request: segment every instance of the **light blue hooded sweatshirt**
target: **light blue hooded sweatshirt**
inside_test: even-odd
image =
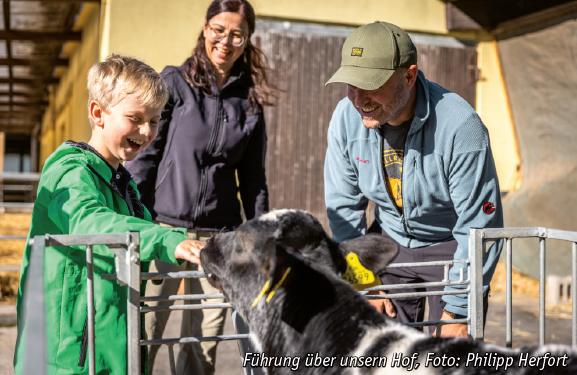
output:
[[[324,171],[326,208],[333,237],[338,242],[364,235],[366,230],[365,212],[369,199],[376,203],[375,217],[384,231],[404,247],[414,248],[432,246],[455,238],[459,244],[453,259],[468,259],[469,228],[498,228],[504,226],[498,180],[490,145],[488,131],[472,107],[461,97],[426,79],[423,73],[418,71],[416,112],[406,139],[402,173],[402,186],[403,206],[400,214],[386,188],[382,159],[382,138],[378,130],[364,128],[360,114],[347,97],[341,100],[334,112],[328,131],[328,144]],[[483,293],[487,291],[502,248],[502,241],[498,241],[483,257]],[[447,311],[467,316],[467,294],[443,296]],[[467,275],[465,264],[457,262],[450,270],[450,281],[459,280],[459,268],[465,268],[465,279]],[[444,290],[454,290],[465,286],[447,286]]]

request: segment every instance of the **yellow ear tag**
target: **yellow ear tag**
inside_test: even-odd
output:
[[[347,264],[347,268],[345,272],[342,276],[342,279],[348,282],[357,290],[363,290],[374,286],[381,285],[382,283],[378,275],[374,275],[371,271],[362,266],[358,258],[357,254],[353,253],[349,253],[346,257]]]
[[[267,304],[270,300],[271,300],[278,289],[282,284],[285,280],[291,269],[292,268],[288,267],[280,280],[274,287],[266,299]],[[267,281],[259,294],[253,302],[252,307],[256,306],[260,300],[269,289],[269,285],[270,281]]]

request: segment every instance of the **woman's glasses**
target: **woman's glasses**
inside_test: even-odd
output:
[[[245,35],[233,32],[228,34],[228,41],[234,46],[237,47],[242,46],[245,40]],[[215,28],[208,26],[211,31],[211,38],[218,42],[225,38],[227,34],[224,30],[219,27]]]

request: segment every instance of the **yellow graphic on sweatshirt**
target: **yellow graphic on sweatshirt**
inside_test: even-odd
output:
[[[404,150],[392,149],[383,152],[383,163],[386,173],[385,179],[387,188],[393,199],[398,207],[402,207],[402,170]]]
[[[397,179],[387,178],[387,187],[392,196],[395,201],[395,202],[398,207],[402,207],[402,184],[401,179]]]
[[[402,169],[403,159],[404,150],[400,150],[392,149],[391,150],[387,150],[383,152],[383,161],[385,168],[387,168],[395,164],[399,165],[399,170]]]

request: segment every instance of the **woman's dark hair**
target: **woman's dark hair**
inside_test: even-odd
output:
[[[234,64],[240,64],[240,68],[248,78],[249,84],[248,100],[251,111],[262,110],[263,106],[273,105],[271,99],[276,97],[276,87],[268,81],[266,64],[267,60],[263,52],[251,43],[250,38],[255,30],[255,14],[253,8],[247,0],[214,0],[207,10],[206,23],[218,14],[224,12],[231,12],[239,14],[248,22],[249,32],[243,54]],[[193,55],[185,61],[183,71],[185,79],[191,86],[201,88],[206,94],[211,92],[212,69],[210,60],[206,53],[204,36],[202,30],[193,51]]]

